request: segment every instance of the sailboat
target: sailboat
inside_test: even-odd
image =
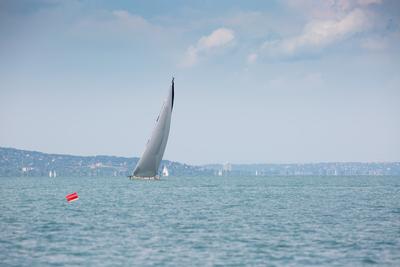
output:
[[[53,171],[50,170],[49,173],[49,177],[52,178],[52,177],[56,178],[57,176],[57,174],[55,170]]]
[[[169,176],[169,172],[166,166],[164,165],[162,172],[162,176],[166,176],[165,177]]]
[[[133,175],[129,176],[129,178],[134,179],[159,179],[158,170],[165,151],[169,134],[170,128],[171,118],[174,102],[174,78],[172,78],[170,89],[167,97],[164,101],[159,115],[158,116],[151,137],[148,141],[144,151],[133,172]]]

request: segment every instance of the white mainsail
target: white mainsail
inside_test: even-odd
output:
[[[156,121],[156,124],[151,136],[147,143],[145,150],[142,156],[137,164],[135,169],[133,173],[133,178],[158,178],[158,171],[166,146],[169,134],[172,113],[174,101],[174,79],[173,77],[169,93],[163,104],[162,108],[158,117]]]

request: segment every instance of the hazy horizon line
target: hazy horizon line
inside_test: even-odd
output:
[[[344,163],[363,163],[361,164],[377,163],[381,164],[386,163],[400,163],[400,159],[399,161],[316,161],[310,162],[312,161],[306,162],[266,162],[262,163],[258,162],[250,163],[240,163],[227,161],[219,162],[204,163],[200,164],[193,164],[174,160],[166,159],[162,159],[171,162],[176,162],[188,165],[196,166],[217,165],[231,164],[232,165],[268,165],[266,164],[275,165],[302,165],[311,164]],[[140,158],[140,156],[122,156],[106,154],[96,154],[86,155],[67,153],[57,153],[34,150],[25,149],[13,147],[0,146],[0,149],[11,149],[29,152],[33,152],[52,155],[68,156],[87,157],[94,157],[103,156],[123,158]]]

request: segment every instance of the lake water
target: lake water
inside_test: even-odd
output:
[[[131,181],[125,177],[113,178],[0,178],[0,266],[133,266],[212,266],[217,265],[246,266],[363,266],[367,265],[400,266],[400,177],[200,177],[196,178],[168,177],[160,181]],[[65,195],[76,191],[79,195],[79,200],[68,204]]]

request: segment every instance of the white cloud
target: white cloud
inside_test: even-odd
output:
[[[183,61],[181,65],[185,67],[193,66],[193,65],[197,63],[198,59],[198,52],[195,47],[191,46],[190,46],[187,50]]]
[[[197,45],[199,49],[208,49],[225,45],[230,42],[234,39],[234,34],[232,30],[224,28],[219,28],[211,33],[209,36],[205,36],[200,39]]]
[[[384,0],[323,0],[325,1],[317,0],[284,0],[288,7],[296,9],[297,11],[304,12],[305,16],[313,19],[317,18],[322,19],[333,18],[337,18],[344,15],[353,10],[359,8],[366,8],[370,5],[375,4],[381,4]]]
[[[257,53],[252,53],[248,55],[247,59],[247,63],[250,64],[255,63],[257,61],[258,55]]]
[[[96,12],[95,14],[91,14],[78,22],[74,29],[76,32],[84,34],[87,37],[98,36],[102,38],[105,36],[116,39],[135,40],[141,38],[141,40],[153,40],[158,41],[161,39],[165,39],[171,31],[167,28],[161,26],[150,22],[143,17],[124,10],[115,10],[113,11],[106,11]]]
[[[366,12],[360,9],[356,9],[340,19],[318,20],[314,20],[310,22],[304,27],[303,31],[300,35],[271,42],[264,43],[261,49],[265,53],[270,56],[293,56],[303,52],[309,53],[314,51],[318,51],[330,45],[350,37],[357,33],[365,31],[369,28],[370,24]]]
[[[384,1],[382,0],[358,0],[358,2],[357,0],[358,4],[366,6],[366,5],[375,4],[380,4]]]
[[[185,67],[190,67],[197,63],[200,56],[206,54],[215,49],[223,47],[231,43],[234,39],[234,33],[232,30],[225,28],[220,28],[213,31],[210,35],[201,37],[195,45],[191,45],[187,50],[185,56],[181,65]]]
[[[127,27],[129,27],[135,29],[140,29],[144,28],[151,27],[151,24],[144,19],[143,17],[133,14],[130,13],[124,10],[117,10],[112,12],[112,14],[118,22]]]

